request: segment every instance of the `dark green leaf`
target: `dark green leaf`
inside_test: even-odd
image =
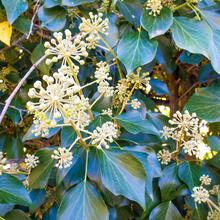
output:
[[[209,136],[208,139],[209,146],[210,146],[212,150],[219,152],[220,150],[220,138],[216,136]]]
[[[188,186],[191,191],[192,191],[193,187],[201,185],[200,184],[200,180],[199,180],[202,175],[206,173],[206,172],[203,168],[196,164],[191,162],[185,162],[181,164],[180,165],[178,171],[179,178]]]
[[[153,90],[159,95],[170,95],[168,88],[167,88],[166,84],[159,79],[151,79],[150,81],[150,85],[151,85]]]
[[[207,160],[207,163],[211,165],[220,169],[220,153],[219,153],[212,158],[213,159]]]
[[[29,184],[32,189],[43,188],[45,187],[49,178],[54,164],[54,160],[51,157],[52,153],[53,155],[54,148],[42,148],[44,149],[40,149],[36,154],[39,158],[40,162],[37,167],[32,170],[30,175],[29,178]]]
[[[142,165],[134,156],[129,153],[124,151],[113,150],[111,151],[101,150],[97,153],[99,153],[99,160],[101,171],[101,178],[103,183],[105,187],[115,195],[122,195],[126,197],[131,200],[138,202],[144,209],[145,206],[145,196],[144,198],[145,190],[145,186],[146,176],[145,171]]]
[[[19,205],[28,206],[32,206],[32,203],[27,191],[21,182],[16,178],[15,177],[5,173],[3,173],[1,177],[0,175],[0,203],[19,204]]]
[[[208,58],[209,58],[209,43],[211,39],[211,30],[207,23],[203,21],[198,21],[194,19],[183,17],[177,17],[173,19],[173,24],[171,27],[172,32],[172,36],[177,46],[183,49],[187,50],[192,53],[198,53],[202,54]]]
[[[195,94],[189,99],[185,106],[185,109],[189,110],[190,114],[191,113],[195,112],[199,118],[206,120],[210,122],[216,122],[220,121],[220,88],[218,87],[214,88],[199,88],[197,89]]]
[[[58,211],[58,220],[64,220],[62,219],[69,220],[77,219],[84,220],[107,220],[109,219],[108,212],[107,208],[101,196],[97,191],[93,185],[86,181],[83,181],[73,188],[67,192],[62,201]]]
[[[213,66],[209,63],[210,64],[207,64],[201,67],[200,71],[199,72],[199,83],[203,83],[209,81],[211,79],[216,79],[220,77],[214,70],[212,67]]]
[[[75,130],[71,127],[70,126],[68,127],[63,127],[61,131],[61,143],[62,147],[68,147],[74,142],[77,137]]]
[[[44,57],[45,51],[45,49],[42,43],[39,43],[35,48],[32,53],[31,56],[31,60],[32,64],[36,63],[43,55]],[[43,74],[48,75],[49,75],[50,71],[50,69],[52,65],[46,65],[45,61],[42,61],[36,68],[42,72]]]
[[[14,219],[19,220],[31,220],[31,218],[26,215],[23,211],[18,209],[15,209],[7,213],[4,217],[5,220],[16,220]]]
[[[173,204],[171,201],[166,202],[162,203],[155,208],[154,208],[149,217],[149,220],[182,220],[182,216],[180,214],[178,210]]]
[[[30,28],[30,20],[28,18],[21,16],[23,17],[20,17],[17,19],[16,20],[13,24],[13,26],[14,26],[16,30],[20,31],[22,33],[27,34],[29,32]]]
[[[141,23],[143,27],[143,28],[147,30],[150,38],[154,38],[155,37],[163,34],[169,29],[172,24],[173,20],[173,16],[172,12],[169,8],[163,7],[159,15],[155,16],[149,15],[149,11],[145,10],[144,11],[141,18]]]
[[[50,30],[51,31],[58,31],[64,28],[66,21],[66,10],[62,7],[58,6],[51,8],[44,8],[43,6],[39,9],[38,16],[39,18],[42,22],[42,26]]]
[[[115,119],[119,124],[129,132],[135,134],[142,132],[145,133],[149,134],[158,135],[158,131],[157,130],[152,123],[148,120],[143,119],[140,117],[140,113],[136,111],[132,112],[129,112],[116,116]]]
[[[62,0],[62,5],[70,6],[71,7],[87,3],[93,2],[96,0]]]
[[[128,73],[129,73],[136,68],[136,67],[141,66],[150,62],[153,60],[156,54],[157,45],[158,45],[157,41],[153,40],[149,40],[146,33],[142,31],[138,31],[133,33],[123,36],[119,42],[117,49],[117,52],[119,60],[124,64],[126,68]]]
[[[161,190],[162,200],[162,201],[166,201],[173,200],[176,196],[177,189],[181,186],[181,184],[178,178],[178,167],[174,164],[167,166],[163,169],[163,175],[159,180],[159,186]]]
[[[45,0],[44,5],[45,8],[52,8],[52,7],[60,5],[62,0]]]
[[[19,15],[26,11],[28,8],[28,1],[26,0],[15,0],[11,1],[7,0],[2,0],[2,4],[3,4],[6,10],[8,22],[10,25],[17,19]]]
[[[95,128],[96,130],[96,127],[101,127],[105,122],[110,121],[111,121],[111,118],[107,115],[99,115],[96,117],[95,118],[91,123],[90,122],[89,128],[92,132]]]
[[[140,19],[142,12],[142,6],[138,0],[125,0],[122,2],[123,1],[118,1],[117,4],[117,6],[120,12],[122,13],[126,20],[137,27],[141,26],[140,25]]]

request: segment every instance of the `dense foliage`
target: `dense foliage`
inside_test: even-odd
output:
[[[158,220],[199,219],[220,219],[220,70],[220,2],[208,0],[102,0],[0,0],[0,7],[0,135],[0,219],[13,220],[35,219],[54,220],[112,220],[143,219]]]

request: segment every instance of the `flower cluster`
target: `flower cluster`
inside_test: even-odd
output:
[[[52,39],[51,42],[45,42],[44,46],[48,49],[45,52],[46,55],[53,55],[53,58],[49,59],[49,57],[46,61],[46,64],[51,64],[52,62],[56,62],[61,59],[62,59],[62,64],[66,65],[68,57],[76,61],[81,65],[85,63],[82,59],[82,57],[86,57],[88,56],[88,52],[86,50],[86,43],[82,40],[82,36],[81,35],[77,35],[73,41],[72,40],[71,32],[67,29],[65,32],[66,37],[67,38],[63,39],[63,35],[61,32],[57,33],[56,31],[54,34],[54,38],[56,39]]]
[[[168,150],[162,149],[164,150],[160,150],[157,154],[157,158],[159,162],[160,160],[162,165],[163,164],[166,165],[171,161],[172,155]]]
[[[208,190],[207,190],[202,186],[198,186],[200,187],[194,187],[193,190],[194,194],[193,192],[192,197],[194,198],[195,202],[198,202],[199,204],[203,202],[204,202],[204,203],[208,201],[209,197],[209,193]]]
[[[52,157],[52,159],[58,160],[55,166],[59,168],[68,168],[72,163],[73,156],[71,152],[70,153],[69,149],[59,147],[58,150],[54,150],[54,154],[50,157]]]
[[[170,138],[176,141],[176,144],[178,147],[177,151],[180,152],[182,148],[184,152],[190,156],[194,156],[197,158],[202,160],[205,154],[210,152],[211,150],[203,141],[203,137],[200,131],[200,127],[201,125],[198,118],[197,118],[195,113],[194,112],[191,116],[187,110],[183,113],[183,114],[178,111],[173,115],[173,119],[168,121],[170,122],[169,123],[172,127],[163,126],[162,136],[166,139]]]
[[[141,104],[138,100],[139,99],[133,99],[131,102],[131,106],[133,109],[137,109],[140,108]]]
[[[40,161],[39,162],[39,157],[34,155],[27,154],[25,160],[26,165],[27,169],[31,169],[36,167]]]
[[[4,166],[6,162],[6,158],[4,158],[3,153],[4,152],[0,152],[0,175],[2,175],[3,166]]]
[[[153,15],[154,16],[159,15],[163,7],[162,2],[162,0],[148,0],[146,5],[146,9],[149,10],[150,10],[149,15]]]
[[[102,127],[96,127],[96,128],[93,132],[91,138],[92,138],[92,142],[90,142],[94,145],[97,145],[97,148],[100,149],[101,149],[103,145],[107,150],[109,147],[109,146],[108,142],[112,143],[113,142],[113,138],[117,138],[117,126],[111,122],[107,122],[103,124]]]
[[[208,213],[207,220],[219,220],[220,218],[220,211],[219,210],[215,210],[213,211],[209,211]]]
[[[108,35],[107,31],[109,27],[108,26],[108,20],[107,18],[103,20],[103,14],[101,13],[95,15],[91,12],[89,13],[89,17],[88,19],[84,18],[82,18],[82,22],[79,26],[79,28],[88,43],[88,47],[89,49],[94,48],[96,47],[96,43],[100,40],[100,35],[98,34],[103,34]]]

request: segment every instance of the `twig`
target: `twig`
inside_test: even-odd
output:
[[[178,102],[180,100],[186,95],[195,87],[200,83],[198,82],[194,83],[183,95],[180,96],[182,97],[179,97]]]
[[[41,0],[37,0],[36,5],[35,5],[33,10],[34,12],[34,14],[32,18],[29,32],[26,38],[26,39],[30,39],[29,38],[32,32],[34,21],[35,18],[40,6],[41,2]]]
[[[42,57],[34,64],[33,65],[25,75],[20,81],[9,97],[6,101],[5,104],[5,105],[1,113],[0,118],[0,123],[1,123],[6,112],[12,100],[24,82],[27,78],[35,69],[46,57],[46,55],[45,55]]]

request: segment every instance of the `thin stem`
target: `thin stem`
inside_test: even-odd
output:
[[[102,42],[106,45],[108,49],[111,53],[115,59],[116,63],[118,67],[119,74],[121,79],[123,78],[123,75],[119,64],[118,59],[116,55],[109,45],[108,44],[101,36],[98,32],[97,34],[100,38]]]
[[[172,10],[172,12],[176,12],[175,11],[180,9],[188,5],[188,2],[186,2],[176,7]]]
[[[136,142],[125,138],[122,138],[118,139],[119,141],[121,140],[124,141],[122,140],[127,141],[133,143],[136,145],[139,143]]]
[[[73,74],[74,79],[77,85],[80,86],[79,80],[78,79],[74,71],[71,61],[69,57],[67,57],[67,62]],[[94,118],[90,108],[88,107],[87,106],[87,110],[89,114],[92,121],[94,120]],[[80,97],[84,96],[83,95],[82,90],[79,91]]]
[[[220,212],[220,207],[219,207],[213,202],[209,199],[206,201],[211,204],[214,208]]]
[[[79,138],[78,136],[69,148],[69,152],[72,148],[76,143],[79,139]]]
[[[96,80],[90,83],[87,83],[87,84],[81,87],[81,89],[83,89],[93,84],[98,82],[98,80]]]
[[[207,203],[211,212],[212,214],[213,212],[213,210],[209,202],[207,200]]]
[[[71,121],[70,120],[71,125],[74,129],[75,130],[80,142],[83,147],[87,150],[88,148],[86,144],[82,138],[80,131],[76,128],[75,124]]]
[[[195,7],[194,7],[189,3],[188,2],[188,6],[193,10],[196,15],[199,21],[200,19],[201,21],[201,19],[199,15],[195,9]]]
[[[99,100],[100,100],[103,95],[104,94],[100,94],[98,98],[94,101],[90,107],[91,109],[98,101]]]
[[[92,133],[86,130],[80,128],[80,132],[81,131],[87,134],[92,135]]]
[[[100,45],[96,44],[96,46],[108,51],[109,51],[109,49]]]
[[[121,109],[119,113],[119,115],[122,113],[126,106],[128,101],[133,93],[135,88],[137,84],[138,83],[135,83],[128,96],[125,101],[124,101]]]
[[[87,175],[88,163],[88,158],[89,150],[86,150],[86,158],[85,171],[84,181],[85,183],[87,179]]]

